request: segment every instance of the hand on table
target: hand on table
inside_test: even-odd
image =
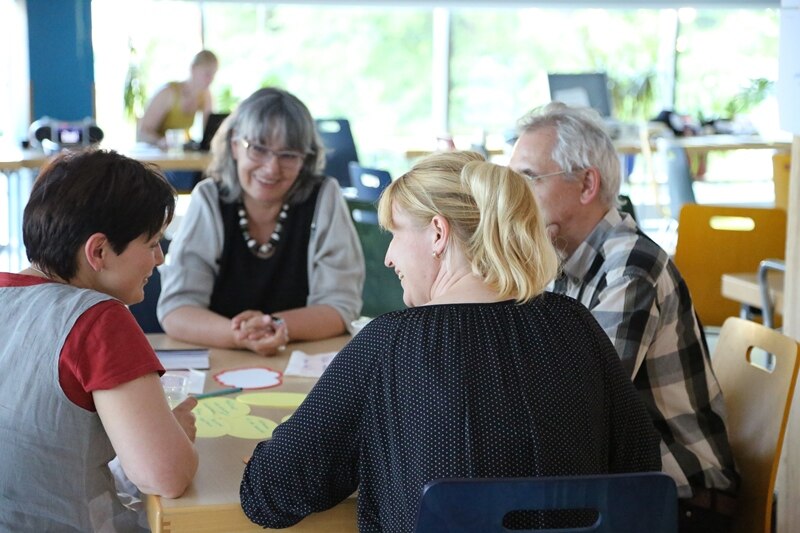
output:
[[[231,326],[236,344],[239,347],[248,349],[260,355],[268,356],[273,355],[284,349],[289,340],[288,329],[285,323],[279,319],[277,320],[270,315],[255,311],[249,310],[236,315],[231,321]]]
[[[178,405],[172,410],[173,414],[181,427],[192,442],[195,442],[196,431],[195,416],[192,411],[198,402],[196,398],[190,396]]]

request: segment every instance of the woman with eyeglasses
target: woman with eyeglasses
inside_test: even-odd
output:
[[[170,248],[166,264],[161,268],[162,290],[158,305],[158,317],[166,332],[173,338],[209,346],[247,349],[262,355],[273,355],[291,340],[317,340],[343,334],[360,311],[364,271],[363,254],[345,202],[336,180],[322,175],[324,151],[309,110],[295,95],[277,88],[262,88],[250,96],[226,119],[212,141],[212,161],[205,179],[193,190],[190,205]]]

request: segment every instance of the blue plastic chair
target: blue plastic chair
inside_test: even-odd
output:
[[[622,532],[675,533],[677,529],[677,490],[674,482],[668,475],[658,472],[549,478],[453,479],[434,480],[426,485],[423,491],[415,529],[415,533],[496,533],[512,531],[585,532]],[[520,524],[537,521],[545,527],[533,523],[520,530]]]
[[[349,162],[349,175],[353,186],[356,190],[356,198],[361,201],[374,202],[378,199],[381,193],[391,182],[391,174],[387,171],[378,169],[363,167],[358,162]]]
[[[161,288],[159,271],[156,267],[153,272],[144,288],[144,298],[142,302],[129,306],[129,309],[144,333],[163,333],[164,331],[159,322],[157,317],[156,310]],[[169,246],[171,241],[167,239],[162,239],[161,244],[163,253],[167,254]]]
[[[348,165],[352,160],[358,163],[359,159],[348,119],[338,119],[316,119],[315,122],[317,130],[326,149],[326,159],[325,174],[335,178],[342,187],[350,187],[351,183]]]

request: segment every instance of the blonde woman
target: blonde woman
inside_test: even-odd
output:
[[[659,470],[659,439],[607,336],[584,307],[573,300],[543,291],[557,273],[557,256],[548,239],[533,196],[524,178],[507,168],[488,163],[475,152],[454,152],[434,155],[422,161],[386,189],[379,203],[380,223],[393,233],[385,264],[399,276],[409,309],[381,315],[365,327],[337,356],[298,411],[276,430],[271,441],[259,443],[244,473],[240,494],[244,511],[255,523],[270,527],[288,527],[310,513],[326,509],[359,490],[359,531],[412,531],[423,485],[434,479],[448,477],[517,477]]]
[[[194,122],[196,113],[202,110],[204,123],[212,111],[212,99],[209,89],[218,69],[218,59],[212,51],[203,50],[196,54],[191,63],[189,77],[186,81],[168,83],[156,93],[148,105],[143,116],[139,122],[137,140],[166,147],[165,133],[170,129],[185,129],[188,141],[188,132]]]

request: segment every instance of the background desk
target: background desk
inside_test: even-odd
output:
[[[791,148],[791,139],[766,139],[757,135],[702,135],[700,136],[674,138],[675,144],[683,148],[690,153],[702,153],[719,150],[764,149],[773,149],[787,151]],[[642,153],[642,142],[638,139],[619,139],[614,141],[615,148],[620,155],[636,155]],[[406,158],[411,160],[428,155],[434,151],[430,149],[413,148],[405,150]],[[504,148],[494,146],[486,149],[490,156],[504,155]],[[655,153],[657,149],[655,141],[651,140],[651,151]]]
[[[760,309],[762,305],[758,281],[756,273],[733,273],[722,275],[721,292],[724,297],[737,301],[743,306],[755,307]],[[783,272],[769,271],[767,277],[770,289],[770,295],[776,313],[783,314],[784,304],[783,298],[784,276]]]
[[[8,251],[8,265],[0,264],[0,269],[6,268],[10,271],[18,271],[27,263],[22,242],[22,220],[24,207],[28,200],[33,182],[39,170],[50,158],[37,150],[22,150],[8,146],[0,148],[0,174],[6,175],[8,184],[7,197],[8,206],[7,223],[9,236]],[[211,158],[209,153],[192,152],[166,153],[156,149],[119,151],[121,153],[145,163],[157,165],[163,171],[185,170],[190,171],[204,171],[209,165]]]
[[[182,497],[175,499],[147,496],[148,523],[154,533],[186,532],[190,533],[264,531],[245,516],[240,506],[239,487],[245,464],[242,458],[249,457],[259,440],[241,439],[227,436],[216,438],[201,438],[196,440],[200,461],[198,472],[193,482]],[[243,367],[264,366],[281,371],[285,369],[291,350],[296,349],[312,354],[339,350],[350,339],[348,335],[322,341],[290,344],[286,351],[275,357],[265,358],[246,351],[211,349],[210,356],[211,367],[207,373],[205,392],[223,388],[213,379],[213,375],[225,369]],[[297,532],[356,532],[356,498],[350,498],[326,512],[313,514],[286,531]],[[263,391],[298,392],[307,393],[317,380],[310,378],[284,377],[282,385]],[[253,414],[266,417],[278,422],[295,409],[251,406]],[[188,346],[163,335],[147,335],[154,347],[183,347]]]

